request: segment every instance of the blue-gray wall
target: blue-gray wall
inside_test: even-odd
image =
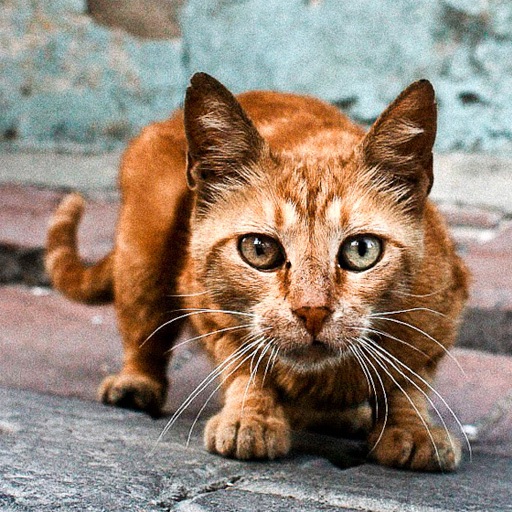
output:
[[[318,95],[344,108],[352,117],[363,123],[369,123],[407,84],[419,78],[428,77],[436,87],[440,113],[437,149],[512,153],[512,0],[188,0],[182,12],[182,40],[146,42],[96,25],[85,13],[84,0],[0,0],[0,138],[9,148],[49,148],[99,151],[119,145],[150,120],[163,118],[180,104],[189,75],[198,69],[213,74],[236,92],[252,88],[290,90]]]

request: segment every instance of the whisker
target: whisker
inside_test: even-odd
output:
[[[376,398],[377,394],[376,387],[370,372],[366,365],[364,360],[361,357],[357,348],[355,344],[351,344],[348,348],[349,352],[351,352],[361,368],[367,382],[369,395],[372,395]],[[376,410],[375,414],[378,418],[378,401],[376,400],[375,405]]]
[[[460,364],[450,351],[436,339],[426,332],[414,325],[394,318],[388,318],[384,317],[374,316],[377,320],[383,320],[395,323],[409,328],[423,335],[428,339],[432,341],[440,347],[456,365],[464,376],[467,377],[466,373]]]
[[[372,379],[368,372],[369,371],[364,363],[361,359],[358,351],[356,345],[352,344],[348,347],[349,353],[350,351],[360,366],[362,370],[368,385],[368,390],[370,394],[373,392],[373,396],[377,396],[376,390]]]
[[[270,369],[270,365],[274,356],[275,351],[277,350],[275,346],[273,346],[274,340],[272,339],[268,341],[268,343],[271,348],[271,353],[269,357],[267,359],[267,363],[264,372],[262,380],[261,387],[263,388],[265,380]]]
[[[181,308],[170,311],[168,313],[183,312],[188,312],[217,313],[221,313],[237,315],[246,316],[254,318],[258,316],[253,313],[244,312],[240,311],[223,309],[201,308]]]
[[[179,347],[193,341],[196,341],[213,335],[231,331],[241,329],[251,328],[253,324],[243,324],[243,325],[227,327],[222,329],[220,329],[204,334],[195,336],[179,343],[170,348],[166,353],[170,353]]]
[[[248,356],[241,361],[239,363],[236,367],[230,370],[229,372],[213,390],[199,410],[189,430],[186,446],[188,447],[195,427],[201,415],[214,395],[215,395],[224,384],[229,377],[235,373],[249,358],[253,357],[253,354],[249,354]],[[262,338],[257,340],[257,345],[261,342]],[[257,346],[256,351],[259,348]]]
[[[369,451],[369,453],[372,453],[381,440],[388,422],[389,408],[387,396],[385,387],[381,377],[379,373],[372,362],[362,349],[360,351],[358,346],[357,351],[360,357],[362,358],[361,361],[364,364],[365,361],[372,367],[376,376],[379,381],[380,386],[382,390],[385,408],[385,411],[383,424],[377,440]],[[371,378],[371,373],[368,368],[368,370],[373,386],[374,393],[375,399],[375,416],[377,420],[379,413],[379,402],[375,384],[374,383],[373,378]],[[360,340],[364,342],[364,339]]]
[[[218,310],[203,308],[182,308],[174,310],[169,313],[174,313],[187,311],[187,313],[171,319],[171,320],[165,322],[153,331],[140,345],[140,347],[144,346],[148,342],[150,338],[154,336],[157,332],[179,320],[195,315],[205,313],[221,313],[237,315],[248,316],[254,318],[258,316],[251,313],[240,312],[227,310]]]
[[[443,287],[438,290],[431,292],[427,294],[415,294],[398,290],[392,290],[392,293],[408,297],[419,298],[424,298],[433,296],[441,293],[447,290],[449,286],[444,286],[446,287]]]
[[[187,294],[172,294],[166,295],[167,297],[178,298],[192,297],[204,295],[209,293],[208,291],[204,291],[202,292],[193,293]]]
[[[258,349],[263,348],[254,368],[252,368],[253,363],[253,359],[251,359],[251,371],[248,382],[245,389],[244,394],[242,401],[241,416],[244,416],[245,403],[250,385],[255,382],[255,380],[258,368],[263,358],[266,353],[270,348],[270,344],[265,342],[264,338],[262,336],[262,341],[260,345],[255,349],[254,353],[253,358],[256,356]]]
[[[363,342],[361,347],[365,349],[368,357],[372,356],[373,359],[394,383],[403,394],[410,404],[416,413],[427,433],[434,448],[439,465],[442,466],[438,449],[431,432],[428,424],[421,414],[417,406],[404,389],[384,364],[382,354],[375,350],[372,344],[366,343],[362,340]]]
[[[421,354],[427,358],[430,356],[410,343],[403,340],[390,334],[385,331],[383,331],[373,328],[365,328],[354,326],[353,328],[370,333],[376,334],[391,339],[407,346]]]
[[[153,336],[161,330],[170,325],[182,319],[187,318],[194,315],[203,313],[205,311],[201,311],[197,310],[199,311],[194,311],[181,315],[170,320],[165,322],[154,330],[147,337],[140,345],[140,347],[144,346]],[[176,310],[172,312],[184,311],[186,310]]]
[[[445,314],[427,307],[413,307],[415,308],[403,309],[402,310],[386,311],[382,312],[378,311],[374,313],[369,314],[368,316],[371,317],[377,317],[381,315],[389,315],[405,313],[409,312],[422,311],[430,312],[441,316],[446,317],[446,315]]]
[[[271,373],[274,369],[275,365],[277,362],[281,348],[282,347],[277,347],[275,352],[274,357],[271,364],[270,371]]]
[[[447,409],[456,422],[464,437],[471,459],[472,457],[472,449],[468,438],[461,422],[453,410],[449,405],[441,394],[425,379],[398,358],[382,347],[369,340],[372,343],[373,347],[381,352],[382,356],[386,358],[391,365],[419,391],[424,395],[440,419],[449,437],[450,437],[450,434],[444,419],[428,394],[410,378],[401,371],[393,362],[394,361],[425,385],[431,392],[435,394],[442,403]]]
[[[253,349],[261,341],[258,339],[250,341],[247,341],[236,350],[226,359],[212,370],[177,409],[160,434],[156,442],[157,445],[172,427],[177,420],[181,415],[189,406],[225,369],[238,361],[242,357]],[[252,353],[247,358],[251,357]]]
[[[262,341],[264,342],[265,346],[261,353],[259,358],[256,364],[256,371],[265,356],[270,349],[273,349],[271,342],[269,342],[264,339]],[[266,368],[268,365],[268,361],[267,359],[267,363]]]
[[[428,401],[440,419],[447,433],[449,433],[443,417],[431,399],[425,391],[398,367],[394,363],[394,361],[409,372],[415,377],[431,388],[427,381],[422,378],[419,374],[411,369],[404,363],[383,348],[374,343],[370,340],[366,340],[371,344],[373,350],[380,353],[380,357],[390,365],[400,375],[415,387]],[[447,407],[450,407],[446,404]]]

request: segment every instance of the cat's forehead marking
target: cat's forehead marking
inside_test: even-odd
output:
[[[262,207],[264,217],[264,221],[267,225],[271,226],[275,226],[277,221],[276,216],[275,204],[269,199],[263,200],[263,209]]]
[[[284,228],[289,228],[295,225],[299,222],[299,215],[296,206],[292,201],[287,200],[283,202],[281,209],[282,217],[282,223]]]
[[[326,205],[325,216],[326,221],[332,224],[336,225],[340,225],[341,222],[342,204],[341,198],[336,197]]]

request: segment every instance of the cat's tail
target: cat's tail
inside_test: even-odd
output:
[[[92,266],[87,266],[80,258],[77,247],[77,229],[83,212],[85,201],[79,194],[73,193],[68,195],[62,200],[51,220],[48,231],[45,261],[45,266],[54,287],[69,298],[76,301],[91,304],[100,304],[112,301],[113,297],[113,272],[112,268],[113,252],[109,254]]]

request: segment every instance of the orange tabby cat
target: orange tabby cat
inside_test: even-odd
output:
[[[467,271],[455,252],[441,217],[427,197],[432,185],[432,150],[436,129],[436,108],[433,87],[425,80],[410,85],[385,111],[366,134],[333,107],[310,97],[270,92],[251,92],[235,97],[214,78],[200,72],[192,77],[183,109],[167,121],[150,125],[131,143],[122,161],[121,175],[122,203],[114,251],[96,265],[86,269],[76,251],[76,232],[84,202],[78,195],[69,195],[58,208],[49,231],[46,264],[55,286],[72,299],[93,304],[113,298],[124,343],[124,366],[120,373],[106,378],[99,391],[103,402],[158,414],[166,399],[170,348],[185,320],[192,323],[218,366],[212,376],[221,377],[225,406],[205,427],[205,444],[209,451],[240,459],[281,457],[289,451],[291,428],[342,427],[352,418],[353,428],[366,425],[365,402],[374,410],[367,432],[371,457],[382,464],[419,470],[454,470],[460,462],[461,450],[457,440],[429,420],[431,381],[438,363],[453,343],[467,292]]]

